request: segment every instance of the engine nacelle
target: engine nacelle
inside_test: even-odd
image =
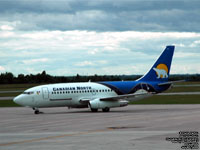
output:
[[[90,101],[90,107],[94,109],[101,109],[108,108],[119,107],[123,107],[128,105],[128,101],[123,100],[119,101],[100,101],[99,99],[95,99],[95,100]]]

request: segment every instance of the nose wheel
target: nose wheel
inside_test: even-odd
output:
[[[44,112],[40,112],[38,108],[33,108],[34,112],[34,114],[42,114]]]

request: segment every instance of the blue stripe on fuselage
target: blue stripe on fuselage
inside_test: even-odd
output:
[[[135,93],[137,90],[142,89],[147,90],[145,91],[159,93],[169,88],[170,85],[161,86],[157,86],[159,85],[157,84],[161,82],[149,82],[133,81],[109,81],[105,82],[97,82],[104,85],[110,88],[115,91],[118,95],[128,94]]]

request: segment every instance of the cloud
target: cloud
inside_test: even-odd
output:
[[[183,64],[181,63],[173,64],[173,65],[170,72],[173,74],[187,74],[200,73],[200,62],[196,62],[196,66],[192,67],[191,68],[191,64],[187,63]]]
[[[184,52],[185,53],[181,52],[176,52],[174,55],[175,58],[193,58],[193,59],[197,58],[195,59],[200,58],[200,53],[196,53]]]
[[[75,66],[81,66],[79,67],[88,66],[93,66],[95,64],[89,61],[83,61],[85,62],[80,62],[75,64]]]
[[[13,30],[13,27],[12,27],[8,25],[2,25],[1,27],[0,25],[0,30],[9,30],[7,31],[12,30]]]
[[[34,64],[39,63],[37,64],[41,63],[44,63],[49,61],[49,59],[47,58],[39,58],[37,59],[33,59],[23,60],[22,62],[25,64]]]
[[[55,1],[47,0],[38,1],[32,0],[27,1],[21,0],[17,0],[13,1],[10,0],[6,1],[0,1],[0,19],[9,22],[14,22],[16,21],[21,22],[16,25],[17,30],[27,31],[40,30],[59,30],[63,31],[72,30],[102,31],[100,32],[110,31],[157,31],[161,32],[166,31],[193,32],[199,32],[200,15],[200,11],[199,4],[200,6],[200,1],[194,0],[189,1],[185,0],[180,1],[178,0],[173,1],[169,0],[164,1],[162,0],[156,1],[152,0],[143,2],[144,1],[118,0],[115,1],[111,0],[103,0],[99,1],[87,0],[76,0],[78,1],[66,0]]]
[[[98,60],[100,61],[85,61],[76,63],[74,66],[83,67],[87,68],[88,67],[93,67],[91,66],[96,67],[100,65],[104,65],[107,64],[107,61],[103,60]]]
[[[0,72],[5,72],[6,69],[2,66],[0,66]]]
[[[199,43],[200,33],[183,32],[141,32],[137,31],[115,32],[97,32],[81,31],[77,30],[73,31],[34,31],[26,32],[28,31],[15,32],[14,29],[13,35],[8,38],[6,37],[0,37],[0,64],[6,68],[6,71],[10,71],[16,74],[23,73],[36,73],[41,72],[44,70],[53,75],[60,75],[89,74],[143,74],[148,70],[166,45],[176,45],[175,56],[172,64],[188,65],[191,68],[186,68],[184,73],[190,72],[191,73],[196,73],[195,65],[199,60],[200,53],[199,48]],[[9,31],[1,31],[3,34]],[[180,71],[179,68],[175,69]]]
[[[39,1],[31,0],[27,1],[23,0],[8,1],[0,1],[0,60],[1,70],[12,72],[16,74],[23,73],[37,73],[44,70],[53,75],[94,74],[143,74],[149,69],[155,60],[165,47],[167,45],[176,45],[175,56],[173,61],[172,72],[177,73],[198,73],[199,69],[195,65],[199,63],[200,49],[200,30],[199,26],[200,22],[200,1],[196,0],[189,1],[185,0],[180,1],[162,0],[139,1],[127,0],[101,0],[97,1],[91,0],[57,0],[59,1],[43,0]],[[180,70],[183,65],[184,71]]]

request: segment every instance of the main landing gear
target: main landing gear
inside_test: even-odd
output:
[[[42,114],[44,112],[40,112],[38,108],[33,108],[35,114]]]
[[[110,108],[106,107],[107,108],[103,108],[102,111],[105,112],[109,112],[110,110]],[[90,108],[92,112],[98,112],[98,109]]]
[[[98,112],[98,109],[90,108],[92,112]]]
[[[88,105],[89,109],[90,108],[92,112],[98,112],[98,108],[92,108],[90,102]],[[102,111],[105,112],[109,112],[110,110],[110,108],[108,107],[102,108]]]
[[[105,108],[101,110],[104,112],[109,112],[110,110],[110,108],[106,107]]]

